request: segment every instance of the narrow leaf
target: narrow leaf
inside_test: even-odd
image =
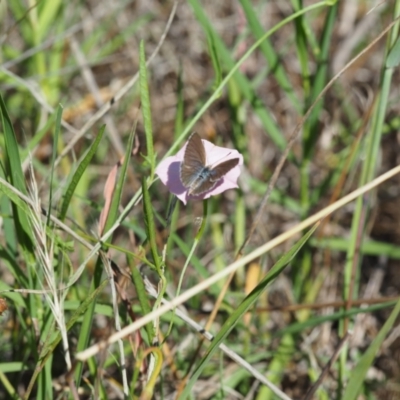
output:
[[[59,135],[61,127],[61,121],[63,108],[59,103],[56,114],[55,126],[53,146],[53,150],[51,166],[50,182],[49,189],[49,199],[48,203],[47,222],[47,226],[50,222],[50,217],[52,206],[53,185],[54,173],[54,167],[57,154]]]
[[[105,124],[100,129],[100,130],[96,138],[88,150],[84,155],[77,168],[63,196],[63,200],[60,213],[58,218],[63,221],[65,218],[70,202],[78,184],[84,172],[90,163],[100,143],[105,129]]]
[[[8,175],[9,182],[17,189],[21,192],[26,195],[27,191],[25,184],[25,180],[20,159],[18,144],[15,135],[14,130],[3,99],[0,94],[0,106],[1,116],[4,134],[5,148],[5,158],[6,176]],[[19,242],[28,252],[33,253],[33,240],[27,215],[13,205],[12,204],[15,228]]]
[[[132,257],[128,256],[128,264],[130,265],[132,282],[135,287],[140,306],[141,307],[142,315],[146,315],[151,312],[151,308],[145,287],[143,281],[143,279],[138,268],[137,267],[135,262],[134,264]],[[150,346],[154,337],[154,330],[152,322],[145,325],[149,343]]]
[[[219,61],[217,49],[217,45],[215,39],[215,37],[211,31],[207,29],[206,31],[208,47],[213,67],[215,74],[215,81],[212,88],[214,90],[221,84],[222,80],[222,73],[221,66]],[[218,96],[220,96],[222,92],[220,92]]]
[[[148,190],[147,183],[144,177],[142,182],[143,204],[143,208],[145,220],[146,232],[154,262],[157,271],[160,275],[160,270],[161,266],[156,242],[156,237],[154,219],[150,196]]]

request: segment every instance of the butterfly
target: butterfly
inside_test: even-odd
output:
[[[209,191],[214,188],[224,175],[228,173],[232,169],[239,164],[239,158],[230,159],[214,166],[206,165],[206,155],[203,143],[199,135],[195,132],[189,138],[185,151],[183,161],[180,167],[180,176],[183,186],[188,189],[188,194],[196,196]]]

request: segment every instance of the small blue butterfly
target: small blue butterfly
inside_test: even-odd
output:
[[[217,165],[214,167],[206,165],[206,155],[204,146],[200,137],[197,133],[193,133],[189,139],[185,150],[183,162],[181,163],[180,172],[180,176],[183,186],[189,189],[187,194],[195,196],[209,191],[214,188],[221,178],[239,163],[239,158],[230,159]]]

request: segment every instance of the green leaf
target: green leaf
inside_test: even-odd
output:
[[[63,221],[65,218],[70,202],[78,184],[83,174],[90,163],[101,141],[105,128],[104,124],[100,129],[100,130],[95,140],[87,151],[82,158],[68,186],[65,191],[63,197],[63,201],[61,206],[61,210],[59,215],[59,219]]]
[[[209,360],[218,349],[219,346],[240,320],[241,318],[257,300],[266,288],[283,270],[292,260],[316,229],[317,225],[316,225],[311,229],[285,254],[281,258],[271,269],[263,279],[256,287],[242,302],[228,318],[223,325],[220,330],[211,343],[205,355],[197,366],[184,391],[182,394],[181,399],[186,399],[189,395],[193,386],[206,366]]]
[[[14,130],[3,99],[0,94],[0,106],[3,129],[4,133],[5,149],[5,159],[6,175],[9,181],[17,190],[26,195],[27,191],[25,184],[25,180],[20,159],[18,144],[15,135]],[[21,246],[30,253],[33,253],[33,239],[27,215],[19,209],[13,204],[12,207],[15,227],[18,239]],[[17,200],[20,205],[22,200]]]

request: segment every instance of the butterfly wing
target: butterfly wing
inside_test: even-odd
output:
[[[185,151],[183,162],[181,163],[180,172],[180,176],[183,186],[190,187],[194,181],[196,181],[206,165],[206,156],[204,146],[200,137],[195,131],[189,138]]]
[[[203,193],[207,192],[214,188],[220,179],[227,173],[236,166],[237,166],[239,162],[239,158],[234,158],[236,159],[231,159],[221,163],[211,169],[207,167],[203,169],[202,176],[203,174],[203,179],[197,186],[193,188],[189,191],[191,195],[199,195]]]
[[[237,166],[239,162],[239,158],[234,158],[221,163],[215,166],[210,172],[210,181],[215,182],[217,182],[232,169]]]

